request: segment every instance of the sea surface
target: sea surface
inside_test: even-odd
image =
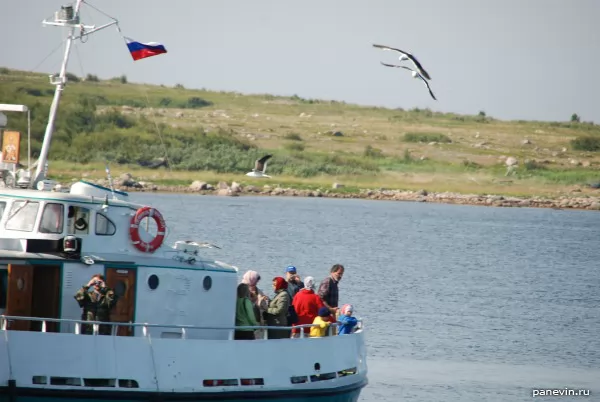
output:
[[[191,195],[133,193],[130,198],[141,203],[151,203],[161,210],[170,228],[168,242],[182,239],[211,242],[221,246],[222,250],[207,250],[208,256],[240,267],[241,273],[254,268],[265,278],[282,275],[287,265],[294,264],[302,277],[310,275],[321,281],[334,263],[341,263],[347,268],[340,284],[340,303],[353,303],[357,316],[364,319],[367,335],[369,384],[361,393],[361,402],[412,401],[559,401],[579,400],[600,401],[600,213],[591,211],[482,207],[402,202],[290,197],[226,197]],[[590,397],[532,397],[538,389],[589,390]]]

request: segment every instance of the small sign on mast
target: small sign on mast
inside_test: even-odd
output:
[[[14,131],[5,131],[3,135],[2,148],[2,163],[19,164],[20,142],[21,133]]]

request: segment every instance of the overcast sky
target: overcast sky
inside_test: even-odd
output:
[[[87,43],[76,45],[68,70],[78,75],[95,74],[102,78],[126,75],[130,81],[208,89],[332,99],[366,105],[409,108],[417,107],[447,112],[475,114],[483,110],[490,116],[502,119],[567,120],[576,112],[586,121],[600,122],[600,109],[596,94],[600,89],[600,22],[600,0],[424,0],[418,1],[390,0],[307,0],[303,1],[271,0],[170,0],[90,0],[89,4],[118,19],[125,35],[142,42],[157,41],[167,46],[168,54],[133,62],[119,33],[113,28],[94,34]],[[53,0],[2,0],[0,66],[42,72],[56,72],[61,62],[61,48],[46,58],[61,43],[64,36],[59,28],[41,26],[41,20],[52,15],[64,2]],[[411,51],[431,74],[431,87],[439,101],[431,99],[424,85],[404,70],[382,67],[379,62],[397,62],[397,54],[372,48],[374,42]],[[84,3],[82,11],[84,22],[99,25],[110,20]]]

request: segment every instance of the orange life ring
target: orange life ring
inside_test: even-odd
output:
[[[141,251],[146,252],[153,252],[160,247],[164,239],[166,231],[166,223],[161,213],[157,209],[146,206],[145,207],[139,208],[131,219],[130,226],[130,237],[134,246]],[[139,231],[139,224],[145,217],[153,218],[157,225],[157,234],[152,241],[146,242],[141,239]]]

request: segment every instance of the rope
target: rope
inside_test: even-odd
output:
[[[61,43],[48,54],[32,69],[29,71],[35,71],[54,53],[61,47],[63,46],[66,41],[66,39],[63,39]]]
[[[85,72],[83,66],[82,59],[79,53],[79,48],[76,43],[75,46],[74,46],[78,62],[79,62],[79,66],[81,71],[81,75],[82,79],[85,79]]]
[[[171,174],[172,172],[172,168],[168,154],[168,150],[165,143],[159,126],[156,120],[154,112],[154,108],[151,106],[150,101],[148,94],[147,88],[144,86],[143,90],[146,100],[146,104],[150,111],[150,117],[155,126],[156,129],[159,136],[160,141],[163,148],[167,165],[167,168]],[[167,241],[171,235],[171,231],[169,227],[167,227],[166,233],[163,241]],[[181,194],[178,194],[178,198],[183,208],[185,206]]]
[[[118,21],[117,19],[99,9],[91,4],[90,2],[83,0],[82,3],[84,3],[93,9],[114,21]]]
[[[166,145],[164,141],[161,133],[160,128],[155,118],[155,116],[153,112],[154,110],[150,103],[149,97],[148,94],[147,90],[144,86],[144,92],[146,100],[147,105],[150,109],[152,113],[150,115],[152,120],[159,135],[159,138],[161,142],[161,144],[165,153],[165,157],[169,171],[172,173],[172,170],[169,157],[168,156],[168,151]]]

